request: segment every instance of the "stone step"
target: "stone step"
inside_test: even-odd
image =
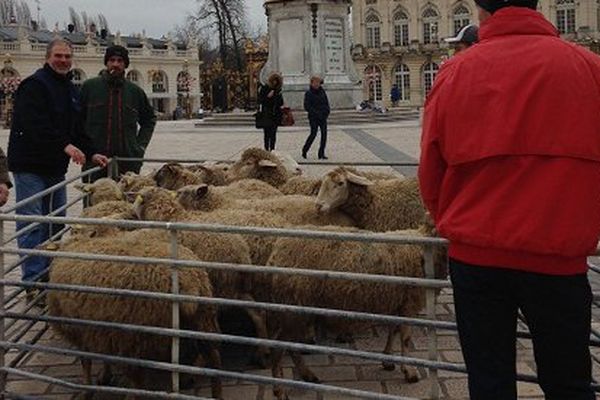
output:
[[[375,113],[371,112],[361,113],[354,110],[333,111],[327,121],[331,125],[341,125],[364,124],[383,122],[392,122],[399,121],[414,120],[419,118],[419,111],[412,109],[396,109],[392,111],[384,113]],[[196,127],[217,126],[252,126],[254,123],[253,113],[238,113],[234,114],[214,114],[206,118],[201,122],[196,123]],[[305,112],[294,112],[295,121],[295,125],[308,126],[308,119]]]

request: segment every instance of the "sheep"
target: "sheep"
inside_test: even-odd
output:
[[[317,196],[322,183],[322,178],[299,176],[293,176],[285,184],[280,187],[281,192],[286,195],[290,195],[295,194],[311,196]],[[343,167],[347,170],[361,176],[373,181],[403,178],[402,176],[383,172],[367,171],[360,171],[356,169],[348,167]]]
[[[132,212],[132,204],[125,201],[119,200],[121,201],[105,201],[90,207],[84,208],[81,214],[81,217],[86,218],[100,218],[108,216],[114,214],[119,213],[123,213]]]
[[[414,229],[425,222],[425,210],[420,197],[418,182],[415,178],[382,180],[374,182],[366,178],[356,174],[343,167],[339,167],[327,174],[323,180],[316,202],[321,212],[329,212],[335,209],[339,209],[354,219],[360,228],[380,232],[402,229]]]
[[[290,175],[279,159],[279,158],[265,150],[257,148],[249,148],[243,152],[240,159],[236,163],[232,165],[228,172],[228,182],[230,183],[237,180],[249,178],[259,179],[268,183],[277,188],[285,183],[289,179]]]
[[[204,183],[201,176],[195,174],[181,165],[176,163],[169,163],[162,166],[154,175],[154,179],[156,183],[156,186],[171,190],[176,190],[184,186]]]
[[[132,204],[124,201],[106,201],[90,207],[84,208],[80,217],[87,218],[98,218],[114,220],[135,219],[133,211]],[[103,225],[76,224],[71,226],[71,239],[80,238],[103,237],[120,233],[123,229],[115,226]]]
[[[291,195],[298,194],[296,195],[317,196],[322,182],[320,178],[309,177],[303,176],[295,176],[290,178],[287,182],[280,187],[281,192],[286,195]]]
[[[227,181],[227,177],[226,172],[228,168],[226,170],[223,164],[215,164],[214,166],[210,166],[206,164],[197,164],[189,166],[185,168],[190,171],[200,178],[201,182],[207,184],[217,186],[221,186],[225,185]]]
[[[252,199],[263,199],[273,197],[282,196],[282,193],[265,182],[254,179],[244,179],[233,183],[227,186],[216,187],[203,184],[199,185],[191,185],[185,186],[177,190],[177,197],[179,202],[188,210],[209,211],[220,208],[233,208],[233,203],[237,200]]]
[[[93,294],[73,291],[50,291],[48,295],[48,308],[50,316],[169,328],[172,322],[172,306],[170,301]],[[50,269],[50,282],[54,284],[65,284],[167,293],[171,293],[171,268],[161,265],[133,265],[129,263],[113,261],[92,261],[55,258]],[[52,326],[69,342],[84,351],[141,359],[169,362],[171,358],[171,339],[165,336],[56,323]],[[169,241],[148,240],[142,232],[123,233],[116,238],[79,240],[65,244],[62,250],[73,252],[167,258],[172,254]],[[181,329],[218,333],[219,328],[214,307],[187,302],[180,305]],[[198,353],[214,368],[221,368],[220,356],[216,345],[209,343],[201,344],[194,340],[182,339],[181,360],[187,364],[200,365],[201,358]],[[179,273],[180,293],[195,296],[212,297],[212,287],[205,270],[194,268],[180,268]],[[136,388],[144,387],[144,369],[128,366],[124,371]],[[178,258],[188,260],[197,260],[196,255],[181,245],[178,250]],[[91,361],[82,359],[86,384],[91,385]],[[221,384],[218,378],[212,380],[212,397],[221,398]],[[108,364],[101,379],[105,384],[110,378],[110,367]]]
[[[177,196],[184,207],[199,211],[213,211],[219,209],[238,209],[268,212],[284,218],[289,225],[329,225],[354,226],[354,221],[343,213],[335,211],[328,213],[322,213],[318,212],[314,198],[298,195],[269,197],[265,199],[250,199],[244,200],[229,198],[218,191],[218,188],[204,185],[190,186],[180,189]]]
[[[267,264],[280,267],[398,276],[423,277],[423,252],[421,246],[373,243],[361,243],[331,240],[310,240],[295,238],[279,238],[276,242]],[[423,307],[425,299],[425,289],[417,287],[336,279],[318,279],[302,276],[293,276],[273,274],[270,302],[283,303],[391,315],[416,316]],[[269,316],[269,322],[275,325],[269,331],[280,330],[279,340],[301,340],[307,336],[306,330],[311,324],[311,318],[306,316],[281,313]],[[410,338],[408,327],[403,326],[398,328],[391,326],[384,352],[391,355],[396,336],[400,332],[401,340],[401,354],[405,356]],[[281,367],[280,363],[283,352],[273,350],[273,376],[281,376]],[[430,232],[423,230],[390,231],[389,235],[429,236]],[[354,328],[358,323],[342,319],[328,320],[337,328]],[[418,380],[416,369],[402,366],[402,371],[407,381],[412,382]],[[437,276],[444,276],[444,253],[436,254]],[[341,232],[359,232],[359,229],[336,227],[313,227],[313,229]],[[318,380],[309,369],[299,371],[303,379]],[[276,398],[286,398],[280,388],[275,388]],[[393,364],[384,363],[385,369],[393,369]],[[296,353],[294,357],[301,357]]]
[[[276,156],[287,171],[289,175],[301,175],[303,171],[297,161],[288,153],[274,150],[270,153]]]
[[[75,188],[87,194],[88,194],[88,205],[95,205],[107,201],[113,201],[124,200],[124,195],[116,182],[109,178],[101,178],[92,183],[88,183],[74,184]]]
[[[118,183],[119,188],[125,193],[137,192],[145,187],[151,187],[156,186],[156,182],[154,179],[154,172],[150,174],[146,175],[139,175],[129,171],[123,175],[122,175]]]
[[[185,231],[178,234],[181,243],[189,248],[202,260],[246,265],[251,264],[250,251],[248,244],[240,235]],[[196,214],[185,210],[177,201],[172,192],[159,188],[146,188],[139,193],[133,206],[134,212],[139,220],[167,221],[198,222],[204,221]],[[209,276],[213,285],[213,290],[216,297],[247,300],[253,300],[251,293],[254,275],[232,271],[218,270],[209,270]],[[254,323],[259,337],[267,337],[263,313],[249,309],[245,309]],[[258,356],[260,362],[264,357],[264,349],[258,349]]]

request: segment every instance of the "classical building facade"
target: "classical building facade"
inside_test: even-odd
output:
[[[477,12],[473,1],[453,0],[354,0],[352,8],[353,36],[353,45],[352,54],[357,70],[362,77],[364,98],[374,100],[390,106],[390,90],[395,83],[400,91],[400,105],[417,107],[422,105],[425,97],[431,87],[441,63],[449,54],[449,49],[443,39],[454,35],[464,26],[470,23],[477,23]],[[600,24],[600,0],[540,0],[538,8],[559,30],[565,39],[575,41],[598,52],[598,44]]]
[[[160,116],[169,117],[177,106],[181,106],[182,114],[190,113],[200,106],[199,58],[195,46],[176,43],[169,39],[160,40],[142,37],[114,35],[94,32],[36,31],[20,26],[10,25],[0,27],[0,96],[2,113],[1,117],[5,122],[10,110],[9,103],[16,83],[34,72],[44,64],[46,45],[53,39],[59,36],[69,39],[73,43],[74,55],[73,68],[75,85],[80,85],[87,79],[98,75],[104,68],[103,59],[106,47],[112,44],[119,44],[128,48],[130,57],[130,63],[126,78],[143,88]]]

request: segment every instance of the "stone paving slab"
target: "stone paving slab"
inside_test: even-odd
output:
[[[190,121],[161,122],[147,152],[147,157],[155,158],[234,159],[247,147],[262,145],[262,133],[251,128],[194,128]],[[331,126],[327,151],[330,161],[400,161],[389,157],[418,160],[420,126],[414,121],[390,124],[362,125],[359,133],[353,126]],[[342,387],[429,400],[431,384],[424,369],[418,368],[421,379],[418,383],[406,383],[398,367],[395,371],[384,371],[378,362],[347,357],[306,354],[305,361],[321,378],[325,383]],[[79,361],[72,357],[36,353],[27,358],[20,368],[32,372],[41,373],[80,384],[82,378]],[[7,388],[13,392],[50,399],[70,400],[82,395],[73,390],[54,385],[11,376]],[[232,400],[265,400],[273,398],[271,387],[228,379],[224,384],[224,398]],[[385,326],[357,333],[354,341],[347,344],[340,344],[326,339],[323,344],[355,349],[380,351],[384,348],[387,332]],[[446,400],[463,400],[468,398],[465,375],[453,372],[439,371],[441,397]],[[308,132],[304,127],[282,128],[278,134],[277,148],[300,159],[300,150]],[[455,331],[438,331],[439,360],[450,362],[463,362]],[[530,340],[518,340],[518,371],[531,374],[535,371]],[[439,319],[453,321],[452,290],[444,289],[437,298]],[[428,358],[426,337],[421,329],[413,329],[411,357]],[[347,397],[291,389],[290,400],[318,400],[347,399]],[[243,357],[230,365],[232,369],[263,376],[270,376],[270,370],[255,370],[238,351],[233,353],[232,357]],[[538,385],[519,382],[519,399],[543,399]],[[62,339],[49,328],[41,339],[43,344],[64,346]],[[283,363],[285,378],[297,378],[298,374],[290,358],[286,356]],[[209,381],[200,379],[197,389],[186,393],[210,397]],[[306,174],[316,176],[323,174],[332,166],[306,166]],[[0,146],[6,149],[8,132],[4,129],[0,134]],[[600,287],[600,276],[594,274],[591,280],[595,291]],[[94,395],[95,399],[120,399],[119,395]],[[72,165],[67,176],[77,176],[79,169]],[[79,194],[69,187],[68,198],[73,200]],[[595,323],[600,324],[600,311],[594,308]],[[15,270],[7,277],[19,280],[19,271]],[[14,224],[7,223],[6,235],[14,231]],[[81,208],[74,207],[68,214],[77,216]],[[308,156],[312,161],[316,158],[316,146]],[[600,380],[600,369],[595,366],[593,375]],[[393,171],[388,167],[376,167],[372,170]],[[143,171],[149,171],[157,165],[147,164]],[[6,360],[14,359],[16,352],[10,352]],[[94,371],[98,372],[100,364],[94,363]],[[33,329],[24,338],[31,338],[34,333]],[[9,204],[15,204],[13,191]],[[600,349],[593,352],[600,356]],[[36,331],[42,328],[36,325]],[[9,260],[16,260],[10,255]]]

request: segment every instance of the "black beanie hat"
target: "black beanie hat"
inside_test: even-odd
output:
[[[523,7],[530,8],[536,10],[537,6],[538,0],[475,0],[476,4],[480,7],[489,12],[493,14],[496,11],[502,8],[512,6],[519,7]]]
[[[125,63],[125,68],[128,68],[129,64],[129,58],[128,51],[125,47],[118,45],[113,45],[109,47],[107,47],[104,58],[104,65],[107,65],[108,60],[113,56],[117,56],[122,57]]]

